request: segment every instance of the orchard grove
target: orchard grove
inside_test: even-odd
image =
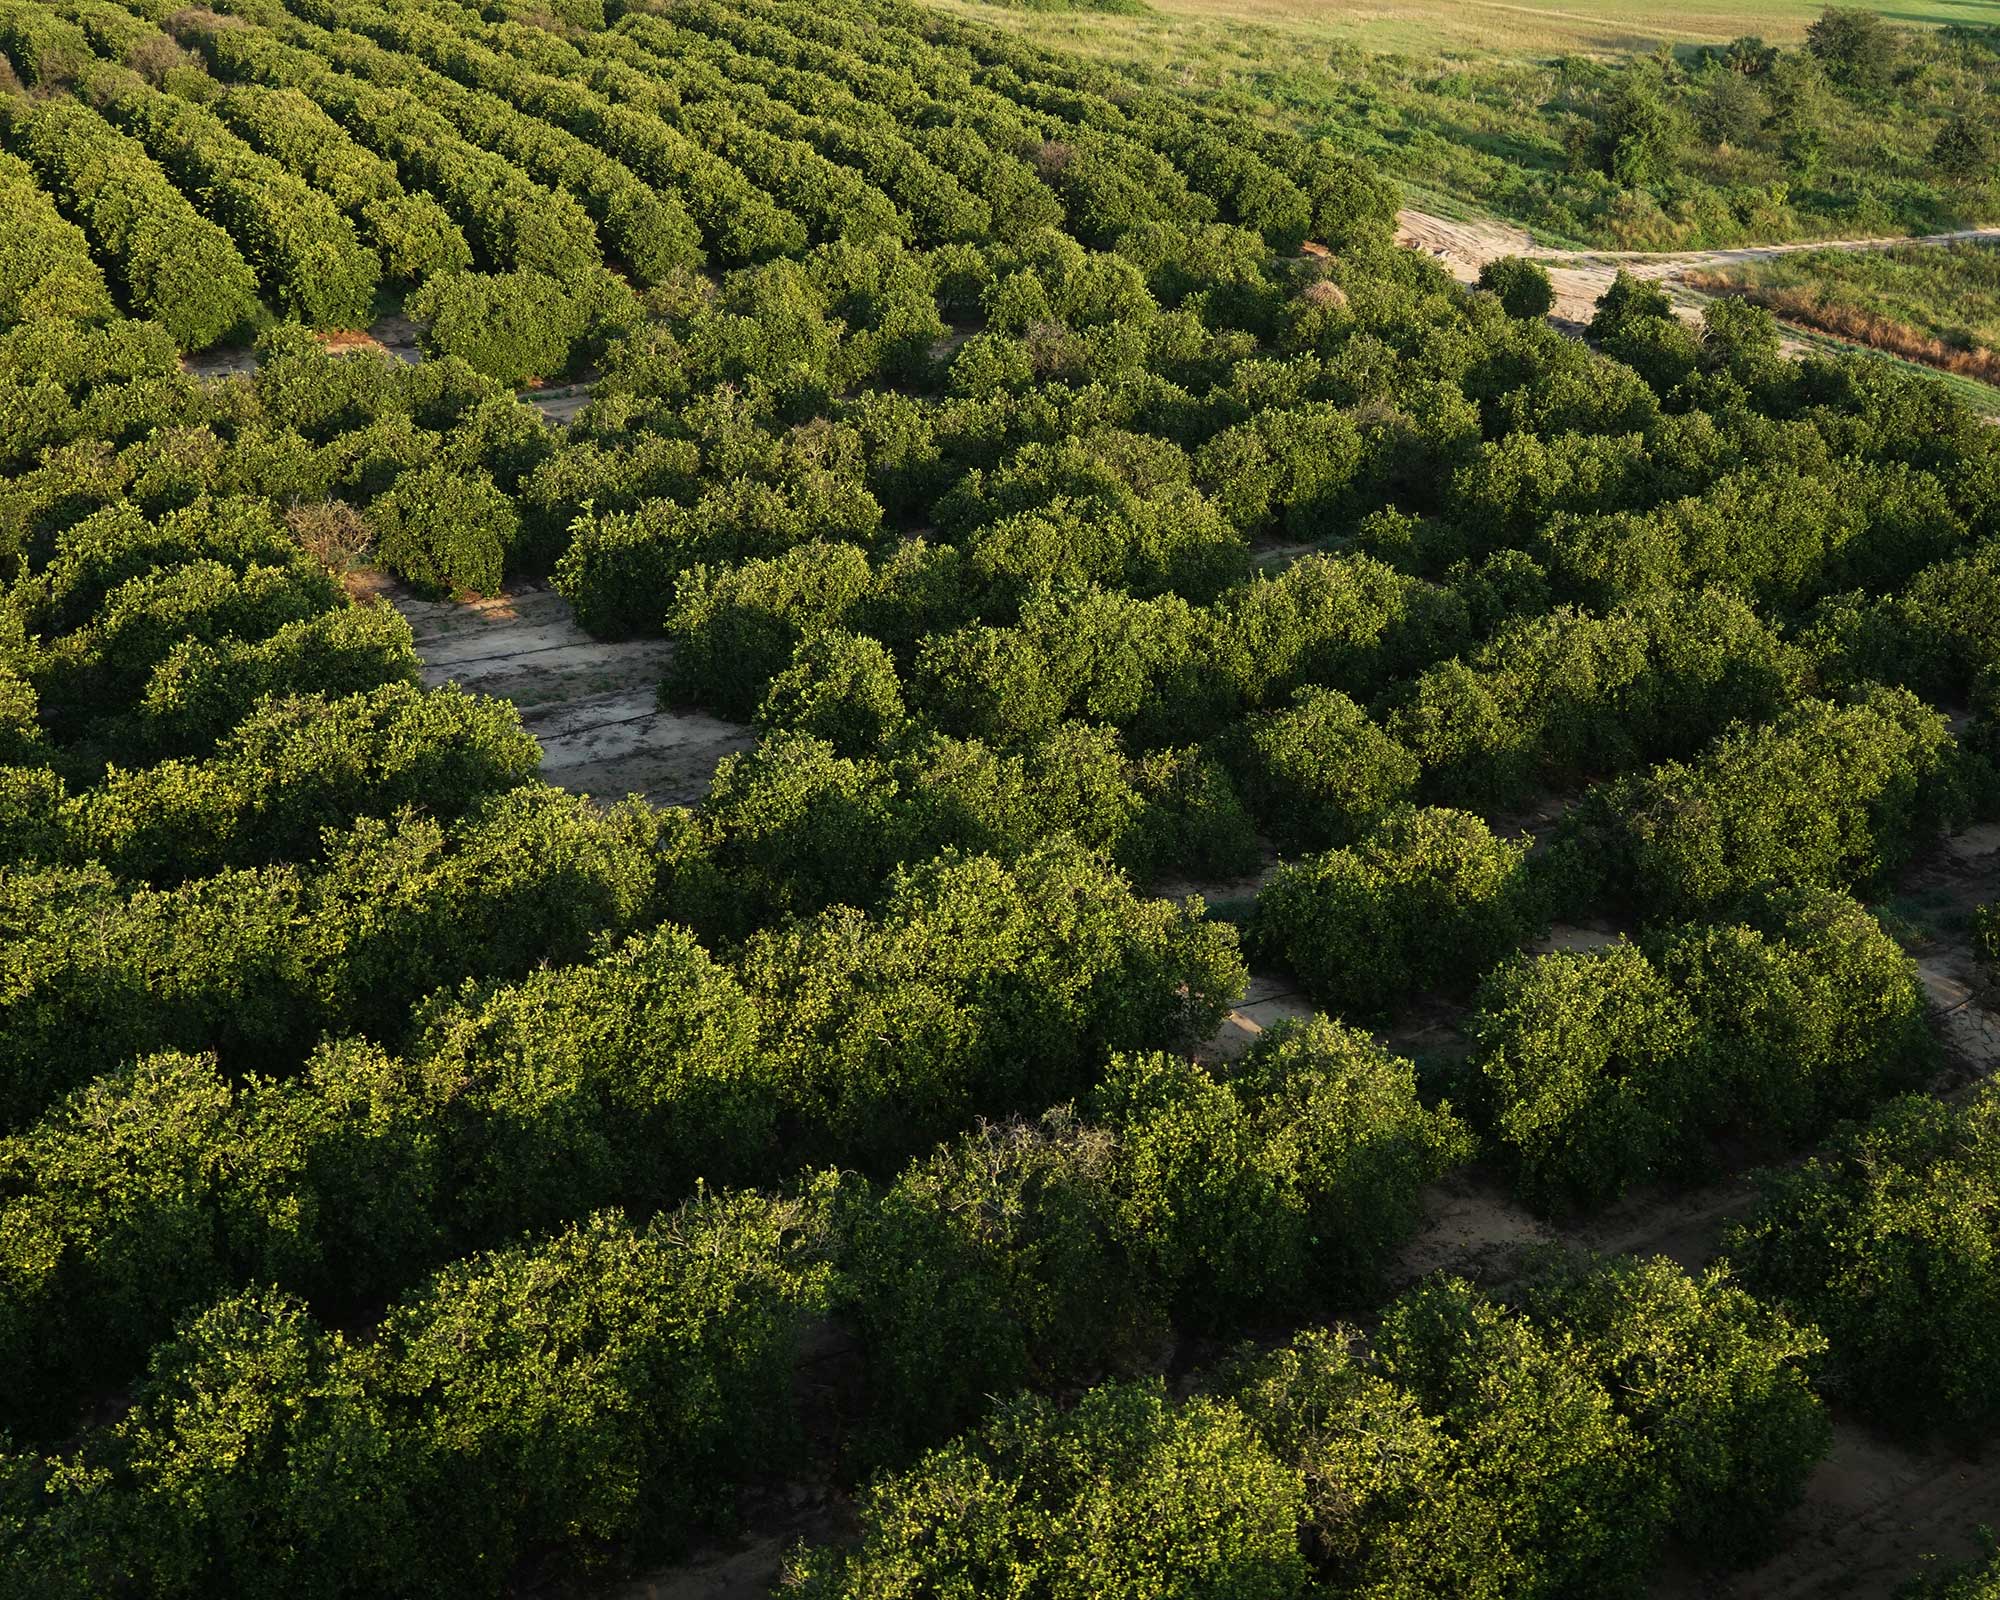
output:
[[[604,1582],[744,1525],[775,1486],[815,1478],[854,1493],[859,1527],[795,1553],[789,1593],[1602,1598],[1639,1592],[1670,1558],[1726,1568],[1771,1548],[1840,1418],[1974,1443],[2000,1422],[2000,1097],[1929,1098],[1941,1061],[1916,966],[1868,907],[1946,831],[2000,815],[2000,439],[1942,389],[1862,359],[1786,359],[1767,313],[1725,300],[1696,328],[1622,278],[1582,341],[1392,245],[1394,192],[1340,149],[892,0],[517,4],[0,0],[0,1324],[0,1590],[41,1596],[490,1595]],[[365,558],[433,597],[551,581],[594,633],[672,640],[665,699],[756,727],[693,807],[561,793],[510,703],[423,683],[409,626],[341,582]],[[1491,1280],[1397,1276],[1431,1186],[1475,1167],[1557,1222],[1741,1165],[1771,1167],[1716,1263],[1552,1255]],[[1255,964],[1293,977],[1319,1010],[1232,1057],[1207,1049]],[[1381,1036],[1420,1003],[1453,1007],[1464,1049],[1416,1063]],[[551,426],[516,386],[566,374],[593,384],[573,424]],[[330,338],[392,310],[417,328],[420,362]],[[1597,915],[1629,932],[1600,951],[1531,951],[1552,922]],[[1186,883],[1263,881],[1214,911]],[[251,347],[234,374],[183,358]]]

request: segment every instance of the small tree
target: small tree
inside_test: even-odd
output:
[[[1998,148],[1992,123],[1976,113],[1960,110],[1946,120],[1933,143],[1930,154],[1930,164],[1952,180],[1963,183],[1982,182],[1993,176]]]
[[[1858,89],[1877,89],[1887,84],[1901,50],[1898,35],[1876,11],[1858,8],[1828,7],[1807,32],[1807,49],[1824,64],[1829,75],[1839,84]]]
[[[1475,287],[1495,294],[1509,317],[1525,320],[1546,316],[1554,306],[1554,293],[1548,271],[1539,264],[1516,256],[1508,255],[1488,261],[1482,267]]]

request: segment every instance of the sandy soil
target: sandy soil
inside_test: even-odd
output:
[[[1536,260],[1548,269],[1556,296],[1555,319],[1580,325],[1589,321],[1596,303],[1621,269],[1638,278],[1658,281],[1673,300],[1676,313],[1686,320],[1696,320],[1706,299],[1678,282],[1688,272],[1758,261],[1809,250],[1867,251],[1912,244],[1933,245],[1967,242],[2000,242],[2000,228],[1972,229],[1927,236],[1823,240],[1696,252],[1637,252],[1557,250],[1537,248],[1525,230],[1500,222],[1457,222],[1408,209],[1398,213],[1398,243],[1433,256],[1462,283],[1473,283],[1485,262],[1509,254]]]
[[[550,588],[518,582],[500,596],[464,603],[425,601],[386,579],[372,582],[411,624],[427,685],[449,682],[513,700],[543,750],[543,777],[566,790],[612,800],[637,792],[657,804],[690,804],[703,796],[722,756],[754,744],[750,729],[697,713],[662,710],[656,692],[672,647],[664,640],[606,642],[593,639],[575,623],[566,600]]]
[[[1904,1446],[1837,1417],[1832,1450],[1809,1481],[1805,1502],[1788,1521],[1782,1547],[1771,1557],[1734,1575],[1705,1575],[1686,1570],[1672,1571],[1651,1588],[1655,1600],[1889,1600],[1919,1572],[1928,1556],[1951,1562],[1975,1556],[1974,1529],[2000,1511],[2000,1454],[1974,1462],[1943,1449]]]

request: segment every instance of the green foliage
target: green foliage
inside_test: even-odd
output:
[[[737,973],[767,1018],[765,1044],[802,1133],[860,1160],[906,1149],[913,1139],[942,1137],[982,1108],[1031,1107],[1077,1092],[1106,1050],[1176,1047],[1206,1037],[1246,982],[1232,929],[1200,920],[1198,907],[1137,900],[1123,881],[1072,844],[1058,839],[1007,867],[991,859],[953,856],[894,873],[882,910],[872,918],[842,906],[796,926],[759,932],[745,944]]]
[[[63,202],[110,264],[127,303],[140,316],[158,319],[184,349],[203,349],[253,320],[257,309],[255,274],[221,229],[200,217],[137,143],[112,129],[96,112],[73,100],[10,108],[6,115],[10,143]]]
[[[1824,64],[1830,76],[1842,83],[1867,90],[1885,86],[1899,50],[1897,33],[1877,12],[1857,8],[1828,7],[1807,31],[1808,50]]]
[[[863,1541],[854,1551],[822,1550],[801,1557],[787,1575],[787,1585],[805,1596],[849,1596],[1017,1590],[1067,1600],[1109,1593],[1171,1593],[1210,1600],[1281,1600],[1306,1593],[1308,1570],[1295,1538],[1304,1496],[1298,1475],[1275,1459],[1234,1407],[1202,1398],[1171,1406],[1158,1383],[1095,1388],[1069,1413],[1031,1395],[1009,1405],[982,1431],[930,1454],[906,1473],[878,1482],[863,1501]]]
[[[1424,764],[1426,784],[1441,797],[1463,803],[1520,803],[1539,786],[1621,770],[1648,756],[1688,754],[1736,720],[1760,723],[1786,704],[1801,674],[1800,664],[1748,605],[1727,593],[1706,589],[1667,595],[1595,616],[1566,607],[1505,623],[1469,660],[1451,661],[1420,676],[1389,720],[1389,730]]]
[[[8,1577],[57,1594],[128,1584],[163,1593],[195,1592],[248,1572],[297,1592],[356,1596],[415,1581],[436,1594],[495,1595],[527,1550],[548,1551],[572,1571],[587,1571],[605,1540],[642,1534],[655,1548],[682,1545],[718,1515],[717,1484],[782,1460],[793,1439],[788,1373],[802,1321],[827,1299],[825,1186],[792,1201],[743,1196],[699,1200],[640,1229],[606,1212],[547,1241],[461,1262],[414,1290],[360,1343],[326,1331],[293,1299],[266,1290],[220,1300],[159,1349],[129,1411],[64,1457],[11,1459],[9,1478],[35,1480],[41,1511],[29,1538],[7,1552]]]
[[[108,320],[114,311],[102,274],[90,256],[87,240],[79,228],[62,217],[49,197],[36,186],[32,170],[14,157],[0,152],[0,201],[10,219],[9,231],[0,243],[0,327],[44,319]]]
[[[1502,256],[1488,261],[1482,266],[1476,286],[1495,295],[1508,316],[1519,319],[1533,319],[1547,316],[1554,306],[1554,293],[1547,269],[1537,263],[1514,256]]]
[[[1928,1572],[1898,1591],[1898,1600],[1988,1600],[2000,1587],[2000,1554],[1994,1553],[1992,1531],[1983,1527],[1979,1531],[1980,1541],[1988,1553],[1982,1557],[1944,1572]]]
[[[1943,718],[1904,691],[1872,688],[1853,704],[1804,700],[1762,729],[1726,732],[1694,763],[1670,762],[1599,789],[1563,823],[1557,846],[1602,886],[1650,910],[1665,913],[1709,907],[1769,885],[1868,886],[1905,860],[1954,808],[1951,741]]]
[[[2000,1096],[1988,1086],[1961,1107],[1915,1096],[1892,1102],[1873,1123],[1842,1132],[1828,1151],[1797,1168],[1763,1174],[1758,1211],[1731,1233],[1726,1246],[1752,1286],[1820,1325],[1829,1343],[1828,1386],[1866,1414],[1890,1428],[1917,1433],[1935,1430],[1975,1439],[1992,1423],[2000,1358],[1995,1309],[2000,1300],[1995,1244],[1996,1193],[2000,1193]]]
[[[1388,815],[1374,832],[1349,848],[1332,850],[1280,868],[1259,894],[1251,948],[1295,971],[1316,999],[1344,1016],[1371,1017],[1396,1012],[1424,988],[1467,984],[1496,959],[1532,933],[1541,916],[1525,870],[1528,842],[1498,839],[1478,817],[1462,811],[1406,808]]]
[[[791,666],[774,678],[755,718],[766,731],[782,727],[825,740],[844,754],[863,754],[880,746],[903,725],[906,716],[894,661],[878,640],[830,628],[810,635],[800,642]]]
[[[935,1440],[977,1419],[989,1396],[1144,1366],[1170,1312],[1199,1324],[1333,1300],[1359,1304],[1397,1245],[1417,1227],[1421,1187],[1470,1152],[1467,1134],[1446,1109],[1419,1105],[1412,1069],[1359,1034],[1318,1019],[1267,1035],[1234,1070],[1219,1074],[1167,1055],[1114,1056],[1083,1117],[1063,1106],[1032,1122],[990,1125],[911,1168],[853,1217],[852,1295],[871,1360],[874,1416],[903,1443]]]
[[[370,512],[381,560],[419,592],[439,596],[464,593],[495,594],[501,590],[507,555],[519,539],[519,520],[513,504],[484,473],[463,474],[440,462],[401,473],[392,487],[372,504]]]
[[[454,817],[484,798],[530,780],[539,766],[539,748],[519,726],[519,713],[510,703],[473,698],[454,688],[428,691],[396,681],[364,693],[331,700],[317,694],[263,701],[207,759],[109,771],[103,784],[76,799],[70,825],[80,850],[134,875],[172,882],[215,867],[275,859],[307,859],[316,854],[322,830],[420,805],[439,818]]]
[[[627,287],[603,271],[564,278],[526,268],[516,272],[487,275],[471,273],[434,274],[406,303],[409,314],[419,322],[421,343],[427,357],[457,357],[482,374],[510,384],[556,376],[568,370],[593,349],[639,320],[638,302]]]
[[[1470,1023],[1482,1116],[1513,1162],[1522,1192],[1544,1209],[1601,1202],[1636,1184],[1704,1173],[1720,1137],[1790,1147],[1923,1077],[1935,1062],[1921,983],[1911,962],[1861,907],[1834,893],[1798,894],[1757,909],[1742,921],[1673,927],[1591,954],[1558,953],[1514,959],[1485,980]]]
[[[1290,709],[1261,715],[1249,725],[1242,766],[1245,796],[1270,833],[1282,842],[1313,848],[1347,844],[1367,833],[1384,814],[1406,800],[1418,781],[1418,759],[1375,725],[1353,701],[1336,691],[1307,687],[1296,691]]]

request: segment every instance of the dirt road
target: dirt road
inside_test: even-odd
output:
[[[1524,229],[1498,222],[1455,222],[1411,209],[1398,212],[1398,243],[1433,256],[1461,282],[1473,283],[1485,262],[1510,254],[1535,260],[1547,268],[1556,294],[1555,317],[1565,322],[1587,323],[1598,299],[1621,268],[1636,277],[1660,282],[1674,301],[1677,313],[1691,321],[1705,300],[1677,282],[1687,273],[1729,267],[1812,250],[1871,251],[1906,245],[1942,245],[1971,242],[2000,244],[2000,228],[1972,229],[1926,236],[1821,240],[1691,252],[1643,252],[1552,249],[1537,247]]]

